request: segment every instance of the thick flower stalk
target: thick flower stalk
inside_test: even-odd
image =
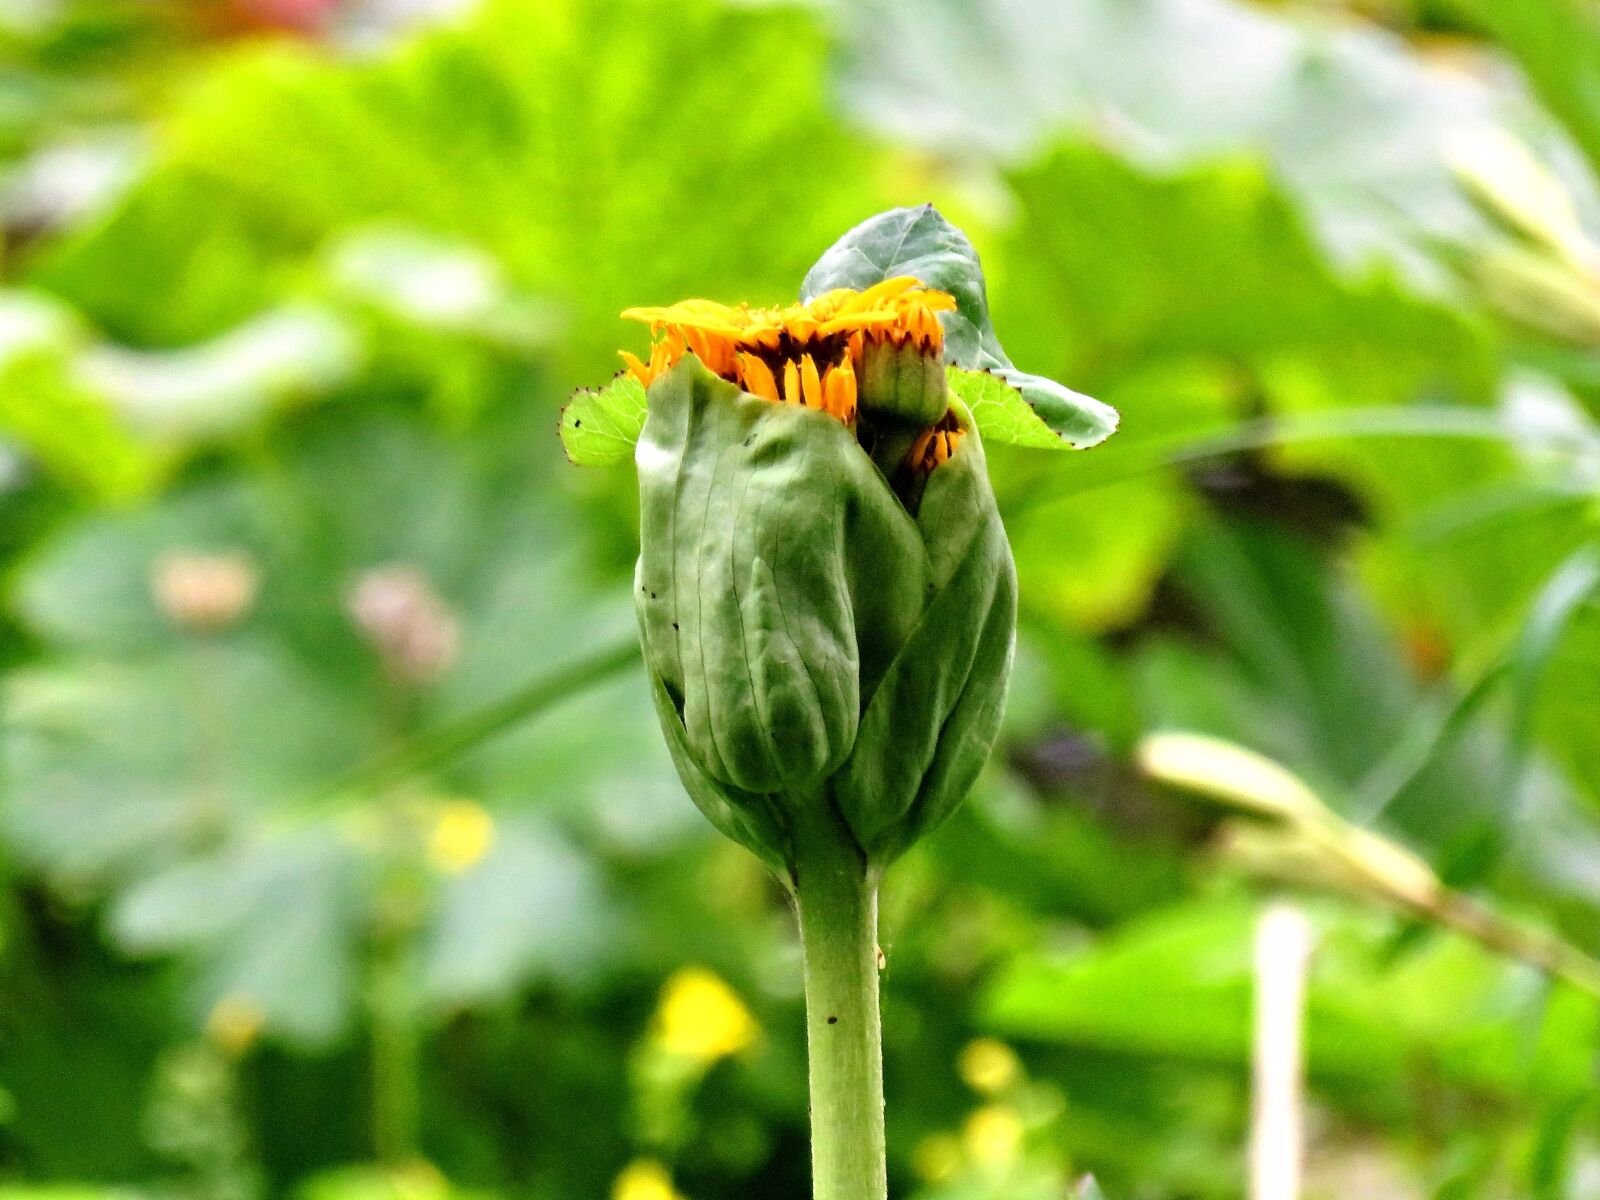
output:
[[[881,868],[955,808],[982,767],[996,733],[1013,653],[1015,571],[971,415],[947,390],[939,314],[955,307],[950,296],[897,277],[861,291],[839,289],[783,309],[730,308],[704,301],[627,312],[654,331],[649,360],[628,356],[629,369],[648,390],[649,410],[636,449],[642,524],[635,599],[649,676],[673,759],[692,798],[720,830],[760,855],[789,881],[797,900],[806,965],[817,1200],[873,1200],[885,1194],[877,989],[876,888]]]

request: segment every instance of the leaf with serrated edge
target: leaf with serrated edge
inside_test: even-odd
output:
[[[971,413],[981,435],[987,441],[997,441],[1025,447],[1061,450],[1068,445],[1023,398],[1022,394],[1004,378],[996,374],[951,366],[946,371],[950,392],[964,403]]]
[[[568,458],[575,464],[585,466],[614,465],[631,457],[646,417],[647,407],[645,389],[633,375],[623,372],[602,388],[578,390],[561,412],[560,435]]]
[[[1088,448],[1106,439],[1117,428],[1118,414],[1109,406],[1048,379],[1017,370],[1006,355],[993,328],[988,309],[984,278],[977,252],[964,234],[930,205],[895,209],[876,215],[849,231],[822,255],[803,281],[801,299],[808,300],[837,287],[863,290],[885,279],[908,275],[955,298],[957,309],[940,315],[945,334],[945,362],[972,371],[985,371],[1005,380],[1045,426],[1074,448]],[[998,421],[994,434],[980,419],[981,433],[1002,441],[1013,441],[1012,433],[1021,434],[1023,445],[1044,446],[1033,426],[1020,420]]]

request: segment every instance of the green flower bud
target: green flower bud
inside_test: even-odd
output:
[[[915,455],[916,488],[896,490],[843,421],[821,409],[752,396],[687,355],[650,384],[649,411],[636,451],[641,497],[641,551],[636,574],[636,598],[647,667],[673,759],[693,799],[719,829],[783,870],[793,865],[791,832],[807,806],[830,806],[843,820],[868,863],[884,865],[952,811],[977,777],[996,734],[1011,662],[1015,620],[1015,570],[970,414],[956,401],[936,445]]]
[[[892,339],[868,344],[863,353],[863,371],[859,389],[859,404],[864,415],[892,418],[919,429],[939,420],[949,406],[945,369],[941,358],[914,343]]]

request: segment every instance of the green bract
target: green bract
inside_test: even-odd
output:
[[[843,423],[818,410],[753,397],[711,374],[691,354],[650,386],[648,414],[636,450],[641,496],[641,551],[636,574],[636,600],[648,671],[672,756],[692,798],[719,829],[783,871],[793,868],[792,830],[808,808],[833,810],[870,864],[881,867],[954,809],[979,772],[995,738],[1011,662],[1017,600],[1014,568],[971,415],[957,399],[951,410],[963,433],[953,455],[931,472],[912,511]]]

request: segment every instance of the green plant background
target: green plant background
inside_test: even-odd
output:
[[[630,643],[637,503],[630,471],[571,468],[554,433],[565,396],[606,379],[644,336],[618,310],[693,296],[781,303],[840,232],[880,209],[935,201],[983,253],[996,325],[1016,363],[1118,407],[1122,431],[1079,455],[991,447],[991,468],[1022,580],[1019,664],[1000,748],[969,804],[891,873],[883,900],[884,1012],[892,1194],[925,1200],[1059,1198],[1087,1171],[1123,1200],[1215,1200],[1242,1195],[1247,1127],[1251,926],[1270,897],[1288,893],[1312,916],[1308,1199],[1580,1200],[1600,1188],[1596,999],[1326,878],[1299,856],[1229,852],[1221,813],[1157,788],[1134,765],[1143,735],[1181,727],[1241,742],[1295,770],[1339,815],[1408,847],[1453,886],[1530,926],[1600,954],[1600,509],[1600,188],[1600,21],[1582,0],[934,0],[803,6],[680,0],[488,0],[455,8],[355,0],[32,0],[0,10],[0,1168],[0,1200],[114,1196],[793,1198],[807,1195],[802,1005],[793,924],[777,886],[697,815],[674,777]],[[350,616],[351,588],[397,563],[424,581],[457,638],[440,671],[398,684]],[[259,582],[251,605],[223,632],[183,631],[155,600],[151,578],[174,553],[243,555]],[[730,988],[688,1006],[687,1034],[666,1013],[686,970]]]

